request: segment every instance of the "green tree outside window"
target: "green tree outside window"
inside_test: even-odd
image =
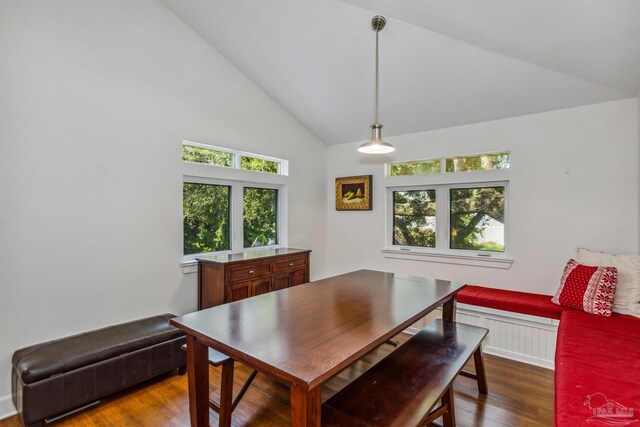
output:
[[[184,255],[191,254],[227,250],[231,249],[229,228],[230,222],[230,202],[231,186],[190,183],[184,182],[183,187],[183,216],[184,238]]]
[[[245,187],[243,198],[243,243],[245,248],[272,245],[277,244],[277,219],[278,189]]]

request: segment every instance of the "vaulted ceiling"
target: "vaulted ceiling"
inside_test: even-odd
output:
[[[380,121],[384,124],[383,135],[392,136],[638,96],[640,88],[640,0],[425,0],[421,1],[359,0],[163,0],[173,11],[297,119],[329,145],[368,139],[373,115],[374,53],[375,33],[369,28],[372,15],[382,12],[387,18],[387,26],[380,34]]]

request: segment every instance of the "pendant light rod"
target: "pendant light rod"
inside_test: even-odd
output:
[[[379,51],[378,46],[379,32],[380,31],[376,30],[376,40],[375,63],[375,112],[374,123],[378,123],[379,113]]]
[[[379,32],[386,26],[386,18],[381,15],[375,15],[371,21],[371,29],[376,32],[375,53],[375,87],[374,96],[375,100],[374,117],[374,123],[370,126],[372,134],[371,139],[367,142],[363,143],[358,149],[359,152],[367,154],[383,154],[392,152],[396,149],[391,144],[382,140],[381,130],[382,126],[379,122],[379,36]]]
[[[386,20],[384,16],[380,15],[373,16],[371,23],[372,28],[376,33],[375,56],[375,111],[374,124],[377,124],[379,119],[379,32],[384,28],[386,24]]]

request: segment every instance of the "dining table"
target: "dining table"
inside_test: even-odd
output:
[[[292,426],[308,426],[319,427],[321,423],[321,391],[323,383],[437,308],[441,306],[443,319],[453,321],[455,317],[456,293],[466,285],[458,282],[381,271],[359,270],[191,313],[171,319],[171,323],[185,332],[187,340],[187,369],[191,426],[209,426],[209,388],[208,347],[212,348],[247,366],[288,386],[290,390],[290,420]],[[226,427],[231,424],[231,407],[226,405],[220,412],[219,425]]]

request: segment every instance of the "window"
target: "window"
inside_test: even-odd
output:
[[[436,237],[436,194],[435,190],[410,190],[406,191],[393,191],[393,245],[425,247],[435,247]]]
[[[184,254],[188,259],[198,254],[227,251],[241,251],[246,249],[277,246],[281,240],[281,231],[286,222],[278,214],[284,199],[283,186],[258,183],[213,180],[208,178],[186,177],[183,187]]]
[[[470,171],[495,170],[510,168],[510,151],[503,152],[482,154],[476,155],[452,157],[437,159],[422,160],[403,162],[397,162],[388,164],[388,176],[409,176],[444,173],[450,173]]]
[[[273,173],[278,173],[278,169],[279,165],[278,162],[254,157],[244,156],[240,156],[241,162],[240,168],[242,169],[262,172]]]
[[[230,232],[230,205],[231,187],[224,185],[216,185],[184,182],[183,187],[183,201],[184,255],[220,251],[231,249]]]
[[[505,210],[504,186],[491,187],[449,188],[450,199],[450,206],[449,213],[450,217],[449,248],[454,249],[504,252],[505,246],[504,216]]]
[[[446,161],[446,172],[452,172],[475,171],[484,170],[505,169],[510,167],[510,152],[500,152],[502,153],[485,154],[470,156],[447,158]]]
[[[199,163],[203,163],[225,167],[232,167],[233,161],[233,154],[231,153],[212,149],[189,145],[183,145],[182,160],[185,161]]]
[[[493,253],[504,253],[506,248],[506,183],[459,185],[437,185],[425,187],[399,188],[389,188],[391,215],[389,245],[401,250],[422,249],[441,252],[481,254],[488,257]]]
[[[245,187],[243,195],[243,236],[245,248],[273,245],[278,243],[277,223],[278,193],[278,189]]]
[[[390,164],[390,176],[415,175],[432,174],[441,172],[441,159],[436,159],[434,160],[428,160],[394,163]]]
[[[183,181],[183,271],[187,273],[197,271],[193,269],[195,256],[203,254],[238,252],[251,249],[271,248],[287,244],[287,203],[288,161],[281,159],[188,141],[182,141]],[[193,163],[202,164],[213,167],[194,167]],[[229,168],[225,172],[219,168]]]
[[[221,167],[254,171],[275,174],[288,175],[288,160],[281,159],[224,148],[188,141],[183,141],[182,152],[182,160],[186,162],[206,164]]]

